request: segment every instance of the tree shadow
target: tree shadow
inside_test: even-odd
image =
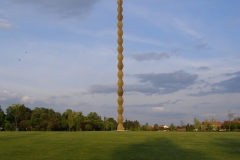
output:
[[[182,148],[178,146],[168,139],[164,137],[160,138],[158,138],[152,139],[152,138],[144,142],[130,145],[125,145],[120,148],[116,149],[112,155],[112,159],[117,160],[121,160],[125,159],[130,160],[135,160],[139,159],[141,160],[146,159],[157,160],[161,159],[162,160],[177,160],[181,159],[188,160],[204,160],[209,159],[214,160],[215,158],[205,154],[197,151],[193,149],[188,149]]]
[[[223,138],[219,138],[214,140],[213,145],[218,147],[217,148],[219,149],[219,153],[224,157],[227,159],[239,159],[240,155],[240,150],[239,152],[240,147],[240,143],[239,139],[233,138],[235,137],[231,138],[227,138],[225,137]]]

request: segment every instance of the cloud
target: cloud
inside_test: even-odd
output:
[[[154,107],[153,106],[152,111],[157,112],[165,111],[165,108],[163,107]]]
[[[180,19],[175,19],[175,24],[176,22],[177,27],[186,33],[195,38],[202,39],[204,36],[199,33],[190,27],[185,23],[184,22],[179,20]]]
[[[219,90],[219,92],[224,93],[240,93],[240,72],[236,72],[235,74],[236,76],[227,80],[222,81],[218,83],[213,84],[212,86],[215,87],[220,87],[224,89]],[[214,92],[218,92],[217,90]]]
[[[183,71],[175,71],[177,72],[169,73],[160,73],[156,74],[152,73],[148,74],[139,74],[133,75],[131,76],[136,77],[141,84],[136,84],[124,85],[123,88],[125,93],[130,93],[135,92],[142,93],[147,95],[158,94],[165,94],[172,93],[178,91],[182,89],[186,89],[186,88],[194,83],[198,76],[199,75],[187,73]],[[117,85],[93,85],[88,88],[88,92],[92,94],[96,93],[101,94],[105,94],[116,93],[117,91]]]
[[[88,92],[92,94],[104,94],[117,93],[117,84],[115,85],[93,85],[88,88]]]
[[[37,7],[41,10],[45,12],[47,12],[57,14],[64,18],[75,17],[80,17],[81,18],[85,16],[91,10],[95,3],[99,2],[99,0],[57,0],[42,0],[38,1],[28,0],[10,0],[10,1],[21,4],[26,5],[24,4],[32,5]]]
[[[228,73],[224,74],[226,77],[231,76],[235,76],[229,79],[225,80],[224,80],[220,82],[210,85],[211,88],[212,86],[211,90],[206,92],[202,91],[196,94],[188,94],[191,96],[203,96],[211,94],[217,94],[234,93],[240,93],[240,71],[238,72],[232,73]]]
[[[202,66],[195,69],[199,70],[206,71],[208,70],[211,70],[210,67],[204,66]]]
[[[3,28],[4,29],[8,29],[14,27],[14,25],[10,22],[4,19],[1,19],[0,17],[0,29]]]
[[[199,50],[201,50],[208,49],[207,44],[199,44],[201,45],[196,45],[195,48]]]
[[[124,34],[124,39],[127,40],[136,42],[141,43],[153,45],[159,46],[170,47],[174,46],[176,44],[171,44],[159,41],[160,40],[153,39],[149,38],[151,39],[144,37],[140,37],[127,34]]]
[[[68,95],[50,96],[42,97],[34,97],[26,95],[21,93],[17,93],[6,91],[0,91],[0,106],[1,104],[3,110],[7,108],[7,106],[14,104],[25,104],[25,106],[30,108],[32,109],[36,107],[40,107],[51,108],[55,110],[55,111],[62,112],[69,108],[75,109],[75,111],[81,109],[79,108],[80,106],[82,111],[87,111],[91,106],[92,108],[91,104],[85,102],[80,99],[79,98],[78,96],[70,94]]]
[[[164,58],[169,58],[170,56],[169,54],[165,53],[160,53],[151,52],[147,53],[143,53],[129,54],[127,56],[137,61],[145,61],[156,60],[160,60]]]
[[[152,74],[154,73],[146,74],[140,74],[134,75],[135,77],[139,79],[140,82],[145,83],[150,83],[154,88],[158,88],[159,89],[159,93],[162,94],[172,93],[182,89],[184,89],[193,84],[197,78],[199,76],[195,74],[190,74],[183,71],[175,71],[177,72],[170,73],[166,73]]]

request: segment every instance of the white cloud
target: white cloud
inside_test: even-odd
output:
[[[27,95],[25,97],[24,95],[21,99],[22,102],[27,103],[28,102],[32,104],[33,102],[34,104],[34,99],[30,97]]]
[[[124,34],[123,38],[130,41],[133,41],[141,43],[149,44],[159,46],[169,47],[173,47],[175,45],[167,43],[156,40],[151,38],[141,37],[136,36],[128,34]]]
[[[4,29],[8,29],[14,27],[14,26],[10,21],[3,19],[0,18],[0,29],[3,28]]]
[[[161,111],[165,111],[165,108],[163,107],[154,107],[153,106],[152,111],[157,112]]]
[[[174,21],[179,29],[183,30],[184,32],[194,37],[195,38],[201,39],[205,37],[206,36],[204,36],[195,30],[193,29],[184,22],[178,19],[175,19]]]

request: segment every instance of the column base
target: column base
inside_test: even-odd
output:
[[[117,131],[125,131],[123,125],[124,124],[118,124],[117,129]]]

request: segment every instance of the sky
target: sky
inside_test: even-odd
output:
[[[236,117],[240,117],[240,9],[240,0],[227,1],[223,0],[170,0],[123,0],[123,19],[124,75],[123,79],[124,99],[124,119],[133,120],[138,120],[141,124],[180,125],[180,121],[193,124],[193,119],[197,118],[201,121],[214,119],[221,121],[228,120],[227,112],[231,111]],[[82,111],[85,116],[90,112],[96,112],[101,116],[117,118],[117,79],[117,62],[117,0],[43,0],[39,1],[29,0],[0,0],[0,104],[4,112],[9,105],[20,103],[32,109],[39,107],[51,108],[58,112],[62,113],[68,109],[75,111]]]

